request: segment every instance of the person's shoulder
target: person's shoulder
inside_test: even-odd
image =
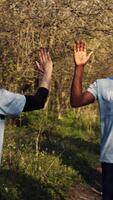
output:
[[[106,86],[107,86],[111,84],[113,84],[113,76],[111,76],[109,77],[101,78],[96,80],[98,87],[103,86],[101,87]]]
[[[110,76],[105,79],[109,80],[113,80],[113,76]]]
[[[6,92],[6,89],[2,88],[0,88],[0,93]]]
[[[111,77],[107,77],[96,79],[97,82],[107,82],[113,80],[113,76],[109,76]]]
[[[109,77],[108,77],[96,79],[91,83],[91,85],[95,85],[95,86],[99,87],[103,86],[102,87],[105,85],[111,84],[110,83],[112,79],[113,82],[113,76]]]
[[[100,78],[100,80],[104,80],[108,79],[109,80],[113,80],[113,74],[112,76],[104,77],[105,78]]]
[[[3,97],[9,96],[13,93],[8,90],[4,88],[0,88],[0,96]]]

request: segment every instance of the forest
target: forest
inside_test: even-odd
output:
[[[79,108],[71,108],[70,103],[70,91],[74,70],[73,48],[76,40],[84,40],[87,44],[88,52],[93,51],[91,58],[85,67],[83,86],[84,91],[96,79],[112,76],[113,70],[113,1],[111,0],[46,0],[0,0],[0,87],[10,91],[27,95],[35,93],[41,78],[41,75],[37,69],[36,63],[39,59],[38,54],[40,47],[47,47],[51,55],[54,66],[49,97],[44,109],[37,111],[23,113],[18,117],[8,117],[6,121],[3,157],[0,172],[0,200],[75,200],[88,199],[92,200],[101,198],[101,170],[99,160],[100,126],[98,103]]]

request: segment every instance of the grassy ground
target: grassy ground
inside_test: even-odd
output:
[[[98,157],[99,159],[99,136],[98,119],[96,114],[94,112],[91,116],[87,111],[79,112],[83,114],[76,115],[76,113],[68,112],[65,116],[58,120],[57,118],[50,113],[48,118],[45,110],[38,112],[34,112],[27,116],[28,120],[28,125],[23,127],[16,127],[9,125],[7,125],[5,137],[4,152],[0,174],[0,200],[62,200],[67,198],[68,192],[73,184],[78,184],[85,185],[86,187],[90,186],[100,190],[99,182],[100,174],[98,170],[99,164]],[[92,179],[92,174],[97,178]]]

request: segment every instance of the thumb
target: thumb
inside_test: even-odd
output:
[[[39,62],[36,61],[36,65],[37,65],[39,71],[43,73],[44,71],[39,63]]]
[[[88,61],[93,53],[93,51],[92,51],[88,54],[87,59]]]

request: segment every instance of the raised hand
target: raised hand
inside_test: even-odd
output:
[[[91,53],[87,54],[87,51],[85,42],[81,41],[77,41],[74,46],[74,58],[76,66],[85,65],[89,59],[93,52],[89,52]]]
[[[47,49],[45,48],[41,48],[39,51],[39,62],[36,61],[37,66],[39,71],[43,73],[44,74],[50,74],[51,76],[52,73],[53,65],[50,54],[49,53]]]
[[[37,65],[39,71],[43,73],[42,79],[40,83],[40,87],[44,87],[48,89],[49,88],[52,74],[53,67],[53,63],[51,59],[51,57],[47,49],[45,48],[41,48],[39,51],[39,62],[36,61],[36,65]]]

